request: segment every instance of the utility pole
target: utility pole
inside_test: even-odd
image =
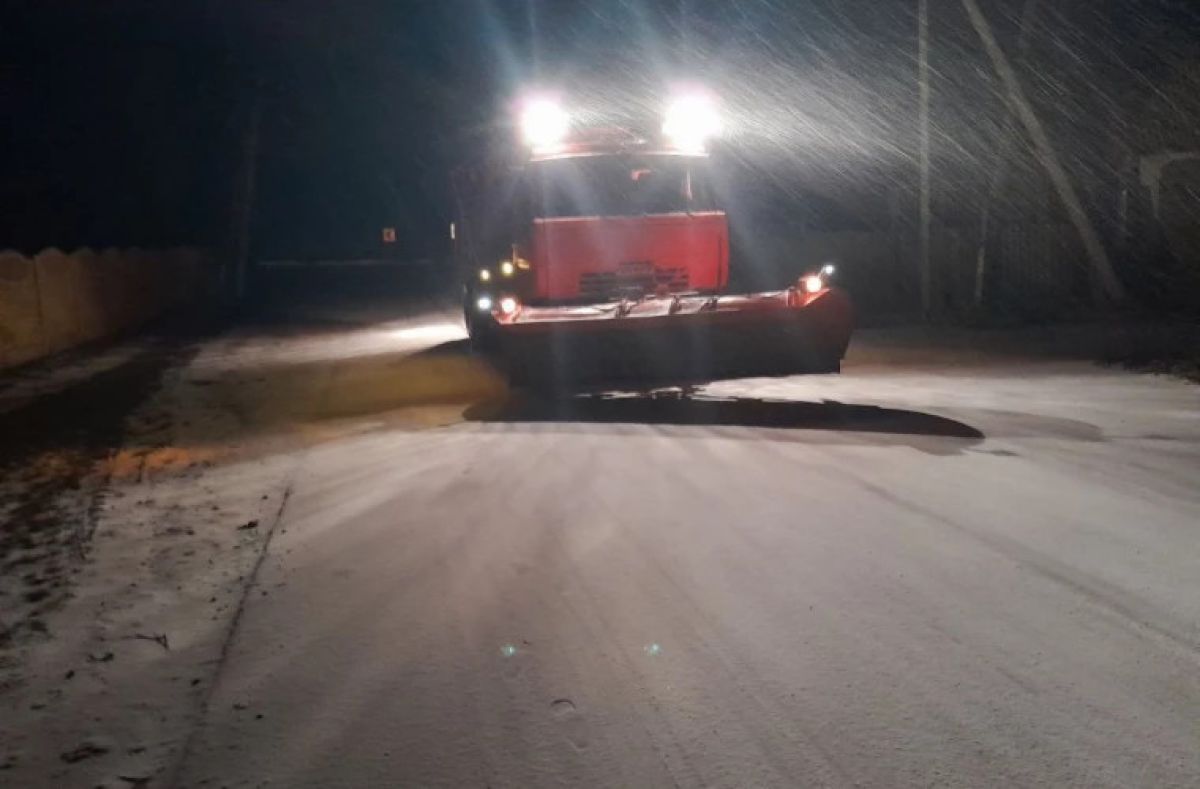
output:
[[[246,294],[247,271],[249,263],[250,235],[257,176],[257,168],[260,137],[262,90],[261,81],[256,81],[252,88],[248,117],[242,134],[240,156],[233,208],[232,227],[232,248],[234,269],[233,286],[233,297],[236,303],[244,301]]]
[[[920,179],[919,194],[919,275],[922,315],[928,320],[932,312],[931,229],[931,219],[930,140],[929,136],[930,114],[929,57],[929,0],[918,0],[918,67],[919,113],[918,122]]]
[[[982,308],[988,261],[987,250],[991,224],[991,212],[993,203],[998,199],[1003,182],[1008,158],[1015,143],[1016,121],[1010,111],[1006,115],[999,148],[996,155],[984,204],[980,214],[980,227],[977,247],[973,294],[973,304],[977,310]],[[1025,0],[1017,42],[1018,60],[1024,59],[1029,47],[1029,39],[1040,0]]]
[[[1015,71],[997,41],[976,0],[962,0],[964,8],[1008,94],[1010,104],[1034,144],[1037,154],[1080,237],[1089,260],[1097,301],[1102,297],[1113,303],[1122,302],[1125,296],[1124,288],[1113,269],[1105,248],[1088,215],[1065,169],[1060,162],[1047,134],[1032,106],[1025,95]]]

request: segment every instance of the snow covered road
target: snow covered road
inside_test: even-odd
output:
[[[705,388],[701,400],[631,397],[545,402],[515,396],[461,348],[461,331],[442,313],[420,313],[385,326],[237,331],[192,347],[163,377],[159,393],[130,419],[153,417],[154,437],[115,454],[95,521],[96,547],[63,608],[38,612],[49,634],[13,653],[0,728],[0,785],[237,787],[580,786],[1197,786],[1200,770],[1200,387],[1164,377],[867,332],[858,338],[843,376],[733,381]],[[170,647],[130,638],[162,632]]]
[[[842,377],[733,382],[708,389],[722,404],[635,400],[475,405],[459,421],[436,429],[382,428],[312,448],[304,461],[197,732],[176,777],[181,786],[285,786],[1143,786],[1196,785],[1200,773],[1200,389],[1180,382],[1071,363],[983,358],[893,367],[873,362],[867,345]]]

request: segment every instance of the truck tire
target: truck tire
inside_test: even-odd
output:
[[[494,352],[498,345],[494,322],[489,315],[480,315],[477,310],[472,309],[472,305],[464,303],[464,321],[468,334],[471,349],[478,353],[488,354]]]

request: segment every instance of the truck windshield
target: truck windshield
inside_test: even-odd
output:
[[[530,168],[530,185],[534,214],[540,217],[631,216],[711,210],[715,209],[702,160],[696,157],[660,155],[656,156],[597,156],[557,159],[534,163]]]

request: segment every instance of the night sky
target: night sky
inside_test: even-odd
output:
[[[254,254],[271,258],[376,255],[380,227],[396,226],[401,241],[393,254],[438,254],[448,214],[448,171],[506,133],[507,109],[523,87],[536,84],[561,89],[582,109],[600,116],[654,115],[669,85],[698,80],[719,91],[732,118],[724,154],[765,191],[813,194],[870,224],[871,195],[912,186],[915,126],[915,0],[809,0],[538,2],[514,0],[195,1],[8,0],[3,23],[5,129],[0,244],[30,251],[44,246],[193,244],[220,247],[227,237],[240,152],[255,113],[259,113],[258,186],[253,225]],[[1195,143],[1196,116],[1187,99],[1200,84],[1200,11],[1194,3],[1152,0],[1041,2],[1030,43],[1020,39],[1020,19],[1030,0],[984,1],[1003,45],[1025,58],[1030,91],[1076,172],[1101,180],[1120,167],[1121,149]],[[933,0],[935,166],[947,187],[944,213],[952,219],[955,184],[974,191],[1007,120],[1005,104],[957,0]]]

